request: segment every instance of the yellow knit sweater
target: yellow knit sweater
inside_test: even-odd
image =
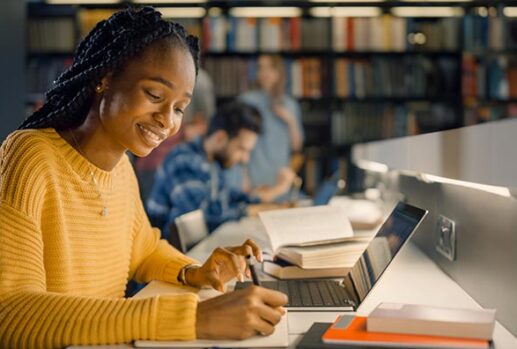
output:
[[[197,296],[193,294],[137,299],[123,299],[127,279],[133,278],[140,282],[155,279],[176,283],[179,270],[193,261],[159,238],[159,230],[151,228],[139,197],[137,181],[128,158],[124,156],[112,171],[106,172],[92,165],[52,129],[16,131],[7,138],[0,150],[0,348],[56,348],[74,344],[110,344],[142,339],[158,340],[195,338],[195,327]],[[105,204],[109,210],[109,215],[103,217],[100,213]],[[90,170],[97,179],[98,189],[94,184]]]

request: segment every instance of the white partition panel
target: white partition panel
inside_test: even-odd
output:
[[[352,152],[353,159],[356,164],[360,160],[367,160],[385,164],[391,169],[431,174],[448,178],[484,184],[517,188],[517,119],[508,119],[457,129],[415,136],[355,145]]]

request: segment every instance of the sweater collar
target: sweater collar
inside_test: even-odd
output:
[[[96,166],[92,163],[80,153],[70,144],[53,128],[48,128],[40,130],[48,136],[66,161],[78,175],[82,177],[86,181],[94,181],[91,177],[93,175],[99,186],[111,186],[113,177],[117,174],[117,169],[121,166],[122,158],[111,171],[106,171]]]

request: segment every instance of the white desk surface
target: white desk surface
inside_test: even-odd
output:
[[[450,278],[430,259],[415,246],[409,242],[399,253],[382,276],[378,283],[360,306],[356,314],[367,315],[380,302],[394,302],[413,303],[437,306],[445,306],[471,308],[481,308],[456,282]],[[265,240],[260,223],[257,219],[251,219],[247,218],[237,223],[227,223],[218,229],[206,239],[189,251],[188,255],[202,261],[218,246],[228,246],[240,244],[248,238],[252,238],[264,246]],[[314,322],[332,322],[336,317],[338,313],[326,312],[290,312],[288,316],[290,339],[291,346],[294,346],[301,336],[310,326]],[[499,323],[496,323],[494,335],[494,348],[501,349],[517,349],[517,339]],[[141,291],[140,296],[154,293],[153,289],[158,285],[152,283]],[[98,346],[90,348],[132,348],[128,345],[120,346]]]

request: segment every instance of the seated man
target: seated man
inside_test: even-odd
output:
[[[210,233],[223,222],[239,219],[246,214],[249,203],[271,202],[279,195],[288,190],[294,178],[294,173],[286,173],[279,178],[276,185],[248,194],[227,186],[223,173],[223,168],[229,168],[239,163],[246,163],[255,145],[262,126],[262,119],[256,108],[237,102],[232,102],[220,108],[212,119],[206,136],[197,138],[191,142],[179,145],[168,155],[157,171],[152,191],[146,205],[147,211],[153,225],[161,228],[163,237],[168,238],[170,226],[178,216],[202,208]]]

